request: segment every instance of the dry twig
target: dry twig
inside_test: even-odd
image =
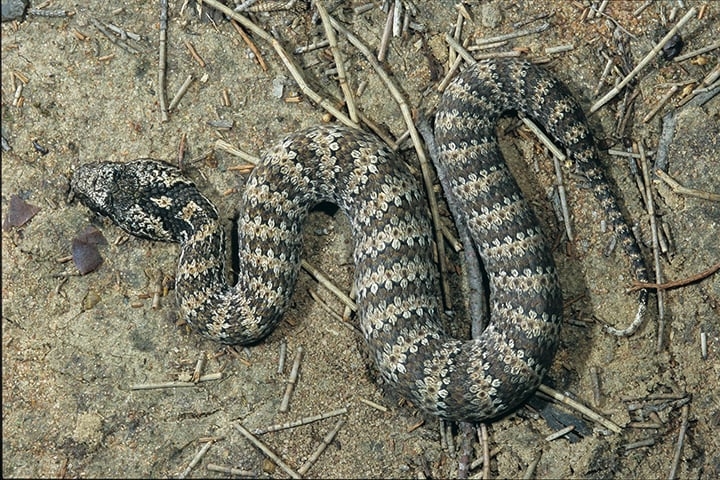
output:
[[[187,477],[187,476],[192,470],[200,461],[207,452],[214,442],[215,441],[211,440],[203,444],[203,445],[190,462],[186,468],[178,477],[182,479]]]
[[[298,345],[292,369],[288,379],[284,396],[283,396],[279,410],[281,412],[287,412],[289,409],[289,404],[290,398],[294,390],[298,377],[300,365],[303,354],[303,347]]]
[[[256,437],[241,424],[237,423],[235,426],[237,430],[259,449],[286,473],[291,477],[295,479],[300,479],[303,477],[288,465],[266,445]]]
[[[661,283],[644,283],[635,281],[632,286],[628,287],[627,291],[632,292],[644,289],[655,289],[663,291],[688,285],[708,277],[720,270],[720,263],[718,263],[697,274],[692,275],[683,279]]]
[[[712,201],[720,201],[720,194],[713,193],[686,187],[683,186],[669,175],[662,170],[658,169],[654,171],[658,177],[670,186],[673,192]]]
[[[265,72],[269,69],[268,68],[259,50],[250,37],[238,23],[235,19],[229,20],[237,32],[241,37],[248,47],[252,52],[255,58],[258,62],[262,70]]]
[[[343,92],[347,109],[352,120],[358,124],[359,118],[354,98],[354,95],[348,83],[343,60],[342,55],[339,49],[335,32],[330,24],[329,15],[322,1],[316,0],[315,5],[321,17],[326,34],[335,62],[337,69],[338,82]]]
[[[161,6],[160,23],[159,56],[158,85],[158,97],[161,113],[161,121],[166,123],[169,119],[166,96],[166,62],[167,46],[168,0],[161,0],[160,4]]]
[[[274,425],[259,429],[256,429],[252,432],[256,435],[259,435],[276,431],[293,428],[299,426],[306,425],[324,419],[346,414],[348,410],[344,407],[339,409],[313,416],[305,417],[298,420]]]
[[[345,419],[340,419],[336,424],[332,430],[324,437],[318,447],[308,459],[301,467],[298,471],[301,475],[305,475],[314,464],[318,460],[320,456],[333,440],[339,431],[342,426],[345,422]]]
[[[622,430],[620,426],[600,415],[584,405],[549,387],[543,384],[538,387],[539,391],[560,402],[578,411],[592,420],[610,430],[616,433],[620,433]]]

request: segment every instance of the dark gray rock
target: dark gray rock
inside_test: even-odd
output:
[[[27,7],[28,1],[26,0],[3,0],[1,5],[2,9],[2,22],[10,21],[12,20],[21,19]]]

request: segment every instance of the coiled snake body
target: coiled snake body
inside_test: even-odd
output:
[[[104,162],[80,166],[70,182],[75,195],[92,210],[106,216],[131,234],[154,240],[180,242],[182,249],[176,280],[176,293],[181,313],[201,333],[224,344],[249,344],[261,340],[277,325],[289,302],[298,273],[301,250],[301,226],[310,208],[322,200],[336,203],[350,218],[354,243],[355,277],[359,321],[379,371],[394,389],[428,412],[447,419],[475,421],[496,417],[519,405],[536,389],[551,362],[558,342],[562,311],[561,294],[549,246],[498,150],[494,132],[497,117],[507,110],[519,110],[536,119],[556,140],[568,149],[577,166],[591,180],[617,232],[623,239],[641,277],[642,259],[599,169],[594,144],[581,111],[565,88],[543,70],[524,61],[487,61],[468,69],[449,86],[440,103],[434,129],[440,149],[440,160],[460,208],[454,214],[466,223],[489,277],[491,316],[489,325],[478,339],[463,341],[447,336],[439,319],[437,271],[432,259],[431,228],[421,186],[388,149],[375,136],[338,126],[316,127],[290,135],[267,151],[249,177],[241,200],[238,227],[238,284],[229,287],[225,277],[224,236],[215,207],[176,168],[150,159],[121,164]]]

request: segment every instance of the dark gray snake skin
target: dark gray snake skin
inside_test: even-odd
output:
[[[553,138],[568,149],[579,170],[589,178],[619,236],[623,241],[641,279],[645,276],[643,261],[597,163],[595,148],[583,115],[567,90],[545,71],[526,62],[497,60],[480,63],[464,72],[448,88],[440,103],[435,126],[441,160],[462,208],[453,214],[464,218],[490,279],[491,323],[477,340],[463,341],[449,337],[441,326],[437,267],[432,261],[432,235],[423,190],[401,162],[375,136],[338,126],[316,127],[290,135],[268,151],[249,177],[240,204],[238,282],[229,287],[225,275],[224,235],[216,208],[174,167],[148,159],[121,164],[105,162],[81,166],[72,177],[72,190],[89,209],[106,216],[128,232],[147,239],[178,242],[183,246],[176,278],[176,293],[182,315],[201,333],[224,344],[257,343],[274,329],[289,303],[299,269],[301,250],[301,227],[311,208],[322,200],[336,203],[350,218],[354,242],[355,280],[360,325],[381,375],[399,393],[429,413],[451,420],[479,421],[496,417],[519,405],[536,389],[551,362],[558,343],[562,312],[562,300],[554,263],[546,240],[499,152],[494,132],[497,116],[508,110],[519,110],[538,121]]]

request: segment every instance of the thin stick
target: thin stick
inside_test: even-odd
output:
[[[545,52],[546,55],[550,55],[558,53],[562,53],[573,50],[574,48],[574,44],[563,44],[565,45],[560,45],[552,47],[546,47]]]
[[[592,114],[617,95],[651,60],[661,51],[663,46],[675,35],[677,31],[697,13],[697,7],[692,7],[678,22],[653,48],[638,64],[627,76],[603,97],[593,105],[589,111]]]
[[[655,116],[658,112],[677,91],[678,91],[679,87],[678,85],[673,85],[669,90],[656,104],[651,110],[650,112],[643,117],[642,122],[646,123]]]
[[[173,98],[168,107],[168,111],[173,111],[177,106],[191,85],[194,79],[192,75],[188,75],[185,81],[181,86]]]
[[[646,0],[646,2],[644,3],[633,12],[633,16],[638,17],[646,8],[652,4],[654,0]]]
[[[294,51],[295,54],[301,54],[329,46],[329,40],[325,39],[326,40],[316,41],[311,44],[303,46],[296,47]]]
[[[254,478],[258,475],[252,471],[238,469],[233,467],[228,467],[210,463],[206,467],[208,471],[213,471],[227,474],[240,477],[245,477]]]
[[[634,40],[637,40],[637,37],[628,30],[621,25],[617,20],[609,15],[603,11],[596,9],[592,6],[590,8],[590,13],[594,12],[598,14],[603,16],[609,20],[619,29],[623,31],[626,35],[630,37]]]
[[[132,40],[139,41],[142,39],[139,35],[129,31],[127,31],[120,27],[116,26],[112,24],[107,24],[107,27],[120,35],[122,40],[126,40],[127,38],[131,38]]]
[[[523,117],[522,121],[540,140],[552,153],[556,177],[556,181],[566,233],[570,241],[573,241],[573,234],[569,211],[567,204],[562,172],[561,163],[566,161],[566,156],[545,134],[540,128],[535,125],[530,119]]]
[[[350,42],[362,53],[373,67],[378,75],[383,81],[399,106],[411,136],[421,167],[433,224],[434,228],[435,240],[438,253],[440,277],[446,307],[451,308],[450,288],[447,279],[447,262],[444,250],[444,238],[442,234],[441,222],[433,187],[431,169],[424,150],[409,107],[399,90],[369,49],[353,34],[331,16],[329,18],[335,29],[346,36]]]
[[[359,396],[358,400],[363,403],[379,411],[384,412],[388,412],[387,408],[381,405],[367,399],[360,397]]]
[[[168,0],[161,0],[160,26],[158,78],[158,97],[161,113],[161,121],[165,122],[169,121],[169,117],[166,96],[166,65],[167,43],[168,5]]]
[[[248,47],[252,52],[255,58],[258,62],[262,70],[265,72],[269,69],[268,68],[259,50],[255,44],[249,36],[238,23],[235,19],[231,19],[231,23],[237,32],[241,37]]]
[[[666,290],[688,285],[708,277],[720,270],[720,263],[718,263],[697,274],[679,280],[664,282],[666,283],[648,283],[634,282],[627,290],[629,293],[643,289],[649,289]]]
[[[464,18],[462,12],[458,11],[458,15],[456,21],[456,23],[452,31],[452,37],[458,44],[461,37],[462,29]],[[449,62],[454,63],[457,56],[457,52],[451,48],[449,50]]]
[[[414,431],[424,425],[425,420],[423,419],[421,419],[414,424],[409,426],[406,430],[406,433],[410,433]]]
[[[703,80],[703,85],[709,85],[706,87],[699,87],[694,90],[687,96],[680,101],[677,106],[678,108],[688,104],[696,106],[702,106],[711,100],[720,93],[720,81],[716,81],[720,76],[720,64]]]
[[[235,20],[244,27],[259,36],[264,40],[270,43],[296,82],[303,93],[314,102],[326,110],[343,124],[352,127],[357,128],[357,124],[346,115],[335,107],[329,100],[323,97],[311,89],[303,77],[300,69],[284,49],[280,43],[264,30],[248,19],[217,0],[203,0],[203,3],[222,12],[230,18]]]
[[[295,479],[300,479],[303,477],[290,467],[277,455],[267,446],[239,423],[235,424],[236,429],[277,465],[291,477]]]
[[[460,239],[460,243],[464,246],[463,255],[465,259],[463,281],[466,282],[468,293],[467,298],[468,316],[471,320],[471,331],[473,338],[477,338],[486,327],[485,322],[490,319],[487,310],[487,304],[482,300],[486,297],[483,284],[481,263],[467,224],[467,219],[462,215],[457,215],[454,220]],[[439,152],[432,129],[427,119],[422,116],[418,119],[418,129],[423,137],[431,160],[435,166],[440,183],[451,211],[460,211],[458,200],[453,192],[452,186],[446,171],[439,162]],[[447,229],[443,228],[443,233]]]
[[[440,443],[441,449],[445,450],[446,451],[448,450],[447,445],[447,431],[445,427],[445,421],[441,418],[439,418],[438,426],[439,426],[440,439]]]
[[[287,342],[283,339],[280,344],[279,351],[279,356],[277,374],[283,374],[284,372],[287,350]]]
[[[330,281],[328,277],[319,270],[303,259],[301,262],[301,267],[327,289],[334,294],[348,307],[357,312],[357,306],[353,300]]]
[[[553,441],[569,433],[575,429],[575,425],[570,425],[553,433],[545,437],[545,441]]]
[[[660,261],[661,250],[659,246],[657,221],[654,204],[652,189],[652,184],[650,180],[650,167],[647,158],[644,154],[644,149],[641,142],[638,147],[641,158],[640,160],[646,193],[647,207],[652,235],[652,245],[655,267],[655,277],[658,283],[663,283],[663,273]],[[658,327],[656,351],[660,352],[664,331],[665,318],[664,314],[665,310],[664,307],[665,291],[657,291],[658,319]]]
[[[394,7],[393,20],[393,24],[392,29],[393,37],[399,37],[401,33],[402,29],[402,13],[403,2],[400,0],[395,0]]]
[[[621,150],[614,149],[610,149],[606,152],[610,155],[631,158],[640,158],[640,154],[635,152],[628,152]],[[656,153],[652,151],[646,151],[645,154],[647,157],[652,156]]]
[[[593,366],[590,370],[593,395],[593,406],[597,408],[601,402],[601,394],[599,376],[597,367]]]
[[[328,303],[323,300],[317,293],[312,290],[308,290],[308,292],[314,301],[318,303],[322,308],[336,320],[343,325],[349,327],[350,329],[354,328],[349,324],[351,323],[346,322],[342,315],[339,314],[332,309]],[[344,308],[348,308],[347,306]]]
[[[628,451],[640,448],[645,447],[653,446],[655,443],[655,439],[651,437],[641,440],[625,444],[624,447],[625,451]]]
[[[476,46],[508,40],[541,32],[548,29],[550,27],[550,23],[544,22],[543,23],[529,29],[516,31],[506,34],[493,37],[486,37],[475,41]]]
[[[476,52],[482,50],[488,50],[498,48],[507,45],[510,41],[502,41],[494,43],[479,45],[469,45],[470,41],[470,37],[467,37],[463,43],[464,47],[466,47],[469,52]]]
[[[720,65],[718,65],[702,80],[702,85],[708,88],[700,89],[696,89],[695,92],[699,93],[699,90],[702,90],[709,93],[712,90],[718,86],[717,80],[720,78]],[[709,100],[712,98],[708,98],[708,102]]]
[[[109,30],[107,26],[100,22],[96,19],[92,17],[91,21],[96,28],[113,44],[131,53],[140,53],[140,51],[128,43],[124,40],[119,38]]]
[[[538,387],[539,391],[560,402],[578,411],[592,420],[602,425],[606,428],[616,433],[620,433],[622,428],[610,420],[603,417],[584,405],[549,387],[543,384]]]
[[[185,40],[184,44],[193,58],[200,66],[204,68],[206,64],[205,65],[205,61],[202,58],[198,53],[193,44],[187,40]]]
[[[490,451],[487,457],[488,462],[485,461],[484,455],[479,457],[470,464],[470,470],[473,470],[486,463],[489,463],[489,459],[494,457],[498,455],[502,451],[502,447],[496,447]],[[478,435],[480,438],[480,430],[478,426]]]
[[[689,409],[689,405],[685,404],[682,408],[682,419],[674,456],[670,471],[668,475],[668,480],[674,480],[677,475],[677,471],[681,456],[688,426]]]
[[[476,63],[475,59],[464,47],[451,36],[448,34],[446,34],[445,37],[446,42],[469,64],[472,65]]]
[[[207,359],[205,352],[203,350],[199,356],[191,378],[191,382],[198,383],[202,375],[202,371],[204,370]]]
[[[287,383],[285,393],[282,399],[281,404],[279,411],[283,413],[289,411],[289,404],[290,398],[294,390],[297,380],[301,361],[303,352],[303,347],[299,346],[297,349],[292,369],[289,377]]]
[[[593,96],[597,96],[605,82],[605,80],[609,74],[614,62],[612,58],[607,58],[606,64],[598,82],[598,83],[593,92]]]
[[[628,428],[645,429],[659,429],[663,427],[663,424],[658,422],[629,422],[627,425]]]
[[[477,53],[473,56],[468,49],[462,46],[448,35],[446,35],[446,39],[453,49],[461,54],[461,58],[465,60],[472,65],[478,61],[493,58],[503,58],[518,57],[522,54],[519,50],[515,50],[500,52]]]
[[[523,480],[528,480],[536,478],[535,472],[540,461],[542,457],[542,449],[537,454],[533,460],[528,466],[526,470],[523,475]]]
[[[178,148],[177,165],[180,170],[184,170],[184,165],[185,157],[187,149],[187,133],[183,132],[181,136]]]
[[[322,439],[321,443],[311,456],[301,467],[297,472],[301,475],[305,475],[314,464],[318,460],[320,456],[331,443],[345,422],[345,419],[340,419],[332,430]]]
[[[461,252],[463,249],[463,244],[460,240],[456,238],[447,226],[443,224],[442,228],[443,234],[445,238],[455,252]]]
[[[443,92],[447,86],[454,77],[459,67],[462,62],[462,57],[457,56],[452,64],[448,69],[445,76],[442,81],[438,83],[437,88],[436,86],[438,92]]]
[[[260,158],[247,153],[239,149],[233,145],[223,140],[217,139],[215,144],[215,148],[224,151],[240,158],[254,165],[256,165],[260,162]]]
[[[385,60],[387,49],[391,35],[394,12],[394,8],[388,8],[388,12],[387,14],[386,21],[378,50],[377,60],[381,62]]]
[[[343,407],[343,408],[323,413],[313,416],[306,417],[293,421],[280,424],[276,424],[268,427],[253,430],[254,435],[259,435],[281,430],[309,424],[321,420],[345,414],[348,410]]]
[[[199,463],[202,458],[207,452],[214,442],[213,440],[206,442],[196,454],[183,472],[179,474],[178,478],[182,479],[186,478],[193,468]]]
[[[348,83],[343,60],[342,55],[339,49],[335,32],[330,23],[329,16],[327,11],[322,1],[316,0],[315,5],[321,17],[328,41],[336,64],[337,70],[338,81],[343,92],[347,109],[351,119],[358,124],[359,118],[354,98],[354,95]]]
[[[673,192],[712,201],[720,201],[720,194],[712,193],[682,186],[682,185],[662,170],[655,170],[656,175],[662,180],[669,185]]]
[[[699,55],[706,53],[715,49],[720,48],[720,40],[709,45],[696,50],[692,51],[674,58],[674,62],[680,62],[693,57]]]
[[[200,383],[210,381],[218,380],[222,378],[222,373],[215,373],[204,375],[198,378],[197,382],[186,382],[178,381],[155,383],[134,384],[130,386],[130,390],[145,390],[158,389],[173,388],[196,387]]]
[[[163,292],[163,282],[164,276],[162,270],[158,270],[155,277],[151,308],[156,311],[160,306],[160,299]]]

